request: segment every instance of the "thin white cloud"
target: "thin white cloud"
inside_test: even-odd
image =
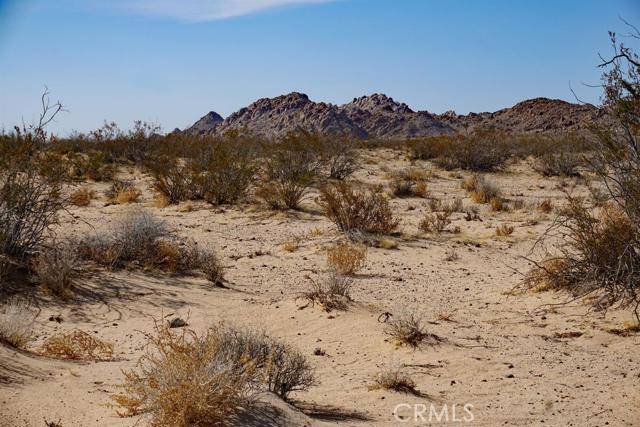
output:
[[[336,0],[110,0],[101,0],[104,3],[136,13],[174,18],[191,21],[209,21],[225,19],[254,13],[274,8],[294,5],[315,4],[327,3]]]

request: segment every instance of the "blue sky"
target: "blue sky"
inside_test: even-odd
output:
[[[225,116],[257,99],[295,91],[305,92],[314,100],[341,104],[363,94],[382,92],[415,108],[439,113],[451,109],[461,113],[497,110],[527,98],[542,96],[572,100],[571,87],[586,101],[598,103],[599,91],[582,85],[599,83],[598,52],[610,53],[607,30],[625,31],[619,16],[640,25],[640,2],[636,0],[537,0],[448,1],[419,0],[0,0],[0,128],[36,118],[39,95],[46,83],[55,99],[60,99],[70,111],[59,117],[52,130],[60,133],[97,128],[104,120],[115,121],[127,129],[135,118],[159,123],[166,130],[187,126],[212,109]]]

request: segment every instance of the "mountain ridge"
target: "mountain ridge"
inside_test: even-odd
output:
[[[300,131],[327,134],[344,134],[359,138],[402,139],[427,136],[446,135],[473,130],[478,127],[490,127],[502,130],[521,133],[532,133],[580,130],[587,127],[602,115],[600,109],[590,104],[576,104],[561,100],[540,97],[524,100],[512,106],[493,112],[470,113],[463,116],[451,111],[441,114],[435,114],[425,110],[416,112],[407,105],[381,93],[375,93],[355,98],[351,102],[340,105],[313,101],[304,93],[293,92],[271,98],[261,98],[224,118],[212,110],[183,132],[193,135],[220,135],[230,131],[241,131],[255,136],[276,138],[291,132]]]

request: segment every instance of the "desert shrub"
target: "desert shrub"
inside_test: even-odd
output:
[[[428,197],[429,194],[426,182],[426,175],[422,170],[414,168],[409,168],[397,172],[392,176],[391,183],[391,188],[394,195],[398,197],[421,197],[423,198]]]
[[[188,199],[193,198],[192,194],[194,187],[191,174],[188,167],[179,159],[162,157],[147,162],[146,167],[154,179],[153,188],[166,199],[169,204],[175,204]]]
[[[147,353],[139,360],[137,370],[124,371],[123,393],[113,397],[116,403],[125,410],[124,415],[148,414],[152,425],[185,427],[219,425],[229,423],[238,412],[252,405],[255,393],[261,385],[285,398],[294,390],[305,390],[314,383],[313,374],[304,357],[289,347],[260,333],[223,327],[211,328],[203,336],[185,328],[179,333],[173,333],[167,326],[156,326],[156,333],[147,335],[148,344]]]
[[[117,171],[116,166],[109,160],[107,155],[101,151],[91,150],[86,153],[76,155],[71,161],[72,175],[82,180],[86,180],[86,179],[98,182],[109,181],[113,179]]]
[[[16,348],[23,348],[32,340],[34,323],[36,316],[27,302],[14,297],[4,302],[0,307],[0,342],[10,345]]]
[[[366,246],[345,242],[333,246],[327,250],[327,264],[341,274],[353,274],[363,268],[365,264],[367,252]]]
[[[76,329],[68,332],[55,334],[48,338],[43,344],[40,350],[40,353],[49,357],[72,360],[97,361],[111,360],[113,357],[113,345],[98,339],[86,332]]]
[[[34,257],[31,267],[37,282],[55,295],[62,297],[68,297],[73,287],[73,282],[78,274],[76,270],[78,259],[76,249],[69,243],[57,244],[55,241],[52,246],[41,249],[38,254]]]
[[[537,208],[540,212],[545,213],[551,213],[553,209],[553,202],[549,199],[544,199],[538,204]]]
[[[433,160],[435,164],[447,170],[459,169],[468,170],[476,172],[486,172],[500,169],[511,156],[511,150],[508,148],[514,144],[509,136],[501,132],[486,130],[477,130],[469,135],[460,135],[448,138],[448,143],[444,144],[440,154]]]
[[[514,227],[505,224],[501,224],[503,225],[497,226],[495,232],[496,236],[507,236],[511,235],[514,231]]]
[[[443,155],[448,146],[452,143],[452,138],[448,136],[436,136],[434,137],[428,137],[420,139],[411,140],[407,143],[409,150],[411,159],[416,160],[429,160],[437,158]]]
[[[53,225],[57,223],[57,213],[64,206],[64,202],[60,196],[60,183],[52,183],[42,179],[27,165],[25,170],[14,168],[6,170],[0,170],[0,253],[22,260],[33,253],[50,232]]]
[[[378,389],[387,390],[403,393],[418,395],[419,393],[416,388],[416,384],[413,380],[401,367],[384,369],[374,377],[373,384],[370,388],[374,390]]]
[[[484,204],[489,203],[494,199],[500,199],[501,195],[500,189],[494,184],[488,181],[483,177],[479,175],[474,175],[464,180],[461,187],[469,192],[473,201],[477,203],[482,203]]]
[[[109,203],[120,204],[136,203],[142,195],[133,182],[126,180],[114,180],[110,186],[105,192],[105,195],[109,202]]]
[[[418,225],[420,230],[426,233],[440,233],[444,232],[447,226],[451,224],[451,211],[443,211],[441,212],[434,212],[425,214],[421,220]]]
[[[69,200],[71,204],[79,207],[88,206],[93,198],[95,197],[95,192],[87,187],[82,187],[70,193]]]
[[[552,176],[571,177],[579,175],[578,169],[583,163],[583,155],[578,153],[566,152],[555,152],[551,153],[546,153],[535,160],[533,166],[534,170],[545,176]]]
[[[189,160],[189,169],[193,175],[192,180],[194,185],[205,200],[213,204],[233,204],[244,198],[256,172],[255,151],[251,145],[242,144],[243,141],[222,140],[198,149],[193,158]]]
[[[350,289],[353,283],[352,279],[334,271],[330,271],[318,281],[312,281],[309,289],[303,295],[313,304],[319,304],[328,312],[334,309],[341,310],[345,310],[351,300],[350,295]]]
[[[412,347],[417,347],[425,342],[432,344],[440,343],[443,340],[435,334],[427,333],[425,330],[420,317],[411,312],[402,312],[400,315],[391,317],[385,325],[384,332],[395,340],[398,345],[408,345]]]
[[[110,233],[93,235],[81,240],[78,245],[81,257],[111,268],[136,267],[155,268],[174,273],[182,273],[194,270],[202,270],[207,278],[219,285],[222,279],[222,268],[212,252],[200,250],[193,242],[182,240],[169,230],[165,222],[147,211],[130,213],[115,224]]]
[[[397,228],[399,221],[393,214],[386,197],[377,189],[366,191],[356,190],[349,184],[343,182],[328,185],[320,189],[319,203],[327,217],[333,221],[341,230],[349,235],[355,235],[359,233],[380,234],[388,234]]]
[[[269,150],[263,165],[264,181],[259,186],[255,195],[264,200],[267,205],[275,209],[297,209],[315,178],[322,164],[321,159],[314,147],[305,144],[305,138],[301,138],[295,135],[289,135]]]
[[[505,200],[500,197],[494,197],[489,200],[490,211],[497,212],[507,211],[511,208],[509,206],[505,201]]]
[[[606,195],[607,204],[595,211],[582,200],[568,195],[567,206],[560,210],[552,229],[558,231],[566,243],[559,248],[559,255],[539,264],[526,284],[535,286],[540,280],[553,283],[552,288],[563,289],[578,297],[592,296],[591,300],[599,309],[616,305],[620,307],[631,307],[640,324],[640,295],[638,291],[640,256],[640,156],[638,152],[638,131],[640,127],[640,57],[631,49],[617,41],[615,33],[610,33],[615,54],[612,59],[603,62],[601,66],[607,69],[603,75],[604,90],[603,105],[608,114],[608,119],[595,125],[586,167],[596,175]],[[633,37],[640,38],[640,33],[634,26],[629,26]],[[560,269],[549,270],[548,262],[563,266]]]
[[[450,215],[456,212],[463,213],[465,212],[463,203],[461,198],[454,198],[444,203],[441,199],[433,198],[429,200],[428,206],[431,212],[436,212],[440,211],[448,213]]]
[[[323,159],[327,165],[329,178],[339,180],[344,180],[355,172],[358,167],[358,157],[355,150],[356,146],[355,142],[350,139],[344,138],[327,137],[322,139],[320,143],[320,147]]]

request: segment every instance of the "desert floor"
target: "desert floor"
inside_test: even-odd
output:
[[[453,226],[460,226],[460,233],[420,234],[417,224],[428,208],[425,198],[392,199],[391,203],[401,220],[401,234],[393,236],[398,248],[369,248],[365,268],[356,275],[352,291],[353,303],[347,311],[328,311],[308,305],[300,294],[327,269],[325,248],[343,238],[336,228],[320,211],[311,193],[300,212],[275,213],[252,205],[223,209],[196,202],[161,208],[154,207],[149,179],[138,172],[123,170],[145,194],[138,204],[105,206],[104,183],[89,184],[99,195],[88,207],[74,208],[63,216],[59,235],[80,235],[109,227],[131,209],[148,209],[166,220],[180,235],[217,250],[226,268],[227,288],[216,288],[199,277],[178,277],[133,271],[96,270],[79,281],[76,299],[62,303],[38,292],[37,340],[29,346],[34,352],[21,352],[0,346],[0,424],[10,426],[43,426],[46,421],[60,421],[62,426],[121,426],[146,425],[145,418],[119,418],[110,398],[123,378],[121,370],[134,367],[143,350],[143,333],[152,331],[155,319],[181,316],[198,332],[218,322],[261,328],[301,350],[314,366],[319,384],[308,391],[296,393],[291,406],[265,395],[260,408],[241,423],[248,425],[428,425],[428,409],[424,420],[413,418],[413,404],[448,408],[449,424],[485,425],[614,426],[640,425],[640,334],[621,335],[610,332],[633,319],[629,311],[594,312],[581,302],[547,307],[568,300],[568,296],[551,293],[521,293],[513,291],[532,265],[525,257],[540,260],[541,254],[533,245],[553,220],[553,215],[536,212],[535,205],[548,197],[557,205],[563,202],[562,186],[575,186],[574,191],[587,191],[581,181],[541,177],[523,161],[498,174],[485,174],[502,189],[505,197],[525,199],[525,208],[508,212],[492,212],[481,204],[481,221],[466,221],[463,214],[455,213]],[[115,345],[115,361],[83,363],[54,360],[33,354],[47,336],[77,327]],[[443,343],[416,349],[398,346],[384,334],[380,314],[413,311],[421,315],[429,331],[445,339]],[[353,178],[368,183],[386,183],[388,172],[410,165],[400,152],[378,150],[362,152],[363,166]],[[421,396],[371,389],[372,379],[383,368],[403,365],[416,383]],[[453,173],[437,170],[427,183],[433,196],[446,200],[461,196],[466,206],[473,203],[459,185],[468,172]],[[495,228],[503,223],[516,227],[512,236],[495,237]],[[464,404],[472,404],[473,422],[462,421]],[[299,248],[291,253],[282,244],[298,240]],[[48,319],[57,314],[63,317],[62,324]],[[428,162],[417,162],[414,166],[428,168]],[[327,355],[313,355],[319,346]],[[456,421],[451,415],[456,404]]]

